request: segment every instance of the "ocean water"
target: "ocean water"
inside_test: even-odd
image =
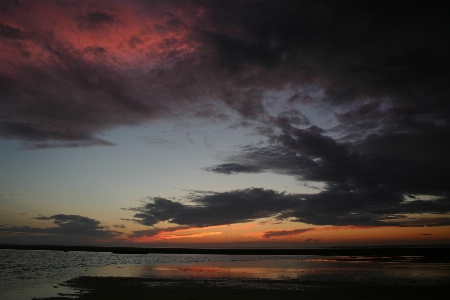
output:
[[[0,250],[0,300],[30,300],[36,297],[48,297],[60,294],[72,294],[75,292],[61,284],[65,281],[80,276],[104,276],[143,277],[164,279],[185,278],[203,280],[238,285],[255,284],[255,280],[262,279],[266,288],[276,288],[280,281],[295,282],[295,289],[311,280],[318,281],[330,281],[423,285],[448,284],[450,280],[450,263],[417,263],[415,257],[405,257],[401,260],[384,259],[380,261],[367,257],[340,257],[301,255],[231,255],[177,254],[119,254],[104,252],[53,251],[41,250]]]

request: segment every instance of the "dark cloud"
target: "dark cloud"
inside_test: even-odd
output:
[[[404,219],[407,214],[424,214],[428,213],[443,214],[450,212],[450,202],[448,198],[442,198],[435,200],[419,200],[406,202],[400,193],[381,187],[375,188],[371,188],[346,185],[336,185],[338,186],[329,187],[327,191],[311,195],[303,195],[303,200],[298,207],[290,211],[284,212],[280,217],[288,218],[289,216],[294,221],[317,225],[332,225],[341,226],[350,225],[373,226],[395,225],[400,226],[423,226],[426,224],[437,224],[432,220],[424,220],[422,224],[414,224]],[[440,222],[438,226],[444,226],[446,222]]]
[[[134,238],[146,237],[148,238],[157,236],[160,234],[168,232],[174,232],[180,230],[182,230],[188,228],[188,226],[175,226],[177,227],[163,228],[155,228],[143,230],[135,231],[128,235],[128,237],[133,239]]]
[[[295,205],[295,198],[289,195],[269,190],[259,189],[246,189],[220,193],[204,193],[196,194],[191,197],[192,204],[186,204],[162,198],[149,198],[149,202],[142,207],[136,208],[135,220],[144,225],[153,226],[159,222],[168,221],[175,224],[200,227],[229,224],[249,221],[265,217],[273,216]]]
[[[81,147],[100,146],[115,146],[116,144],[111,142],[96,138],[93,137],[88,139],[77,142],[68,141],[64,142],[43,142],[45,143],[33,142],[34,143],[23,142],[21,147],[18,149],[25,150],[36,150],[41,149],[64,148],[77,148]]]
[[[385,2],[373,1],[358,2],[352,1],[337,2],[321,1],[280,1],[276,4],[268,2],[241,1],[211,11],[211,19],[216,20],[215,25],[221,29],[207,35],[216,49],[223,65],[233,71],[243,70],[246,65],[259,65],[269,69],[293,63],[300,72],[308,71],[317,76],[331,80],[326,86],[327,98],[334,103],[351,101],[362,93],[379,96],[385,93],[400,93],[418,83],[423,87],[435,84],[432,79],[437,79],[441,82],[442,75],[449,76],[445,67],[449,62],[445,49],[448,45],[448,33],[444,29],[449,22],[445,16],[449,9],[447,4],[419,2],[409,5],[400,1]],[[231,31],[231,24],[237,27],[240,31]]]
[[[400,133],[381,135],[371,135],[354,146],[356,150],[364,151],[368,155],[399,160],[413,161],[426,166],[431,166],[434,168],[450,168],[450,159],[446,153],[450,146],[450,130],[437,128],[428,132],[416,132]]]
[[[313,228],[306,228],[308,229],[303,229],[287,230],[269,231],[265,232],[262,237],[268,239],[268,238],[277,237],[283,237],[288,236],[299,235],[306,232],[313,230]]]
[[[167,221],[181,226],[202,227],[247,222],[268,217],[272,217],[315,225],[330,225],[343,226],[347,225],[370,226],[444,226],[448,224],[448,219],[424,219],[419,222],[412,222],[404,216],[411,214],[445,214],[450,212],[450,203],[449,198],[442,198],[431,200],[422,200],[406,201],[400,193],[382,187],[372,188],[361,188],[355,185],[342,184],[329,187],[326,191],[316,194],[289,194],[256,188],[219,193],[207,192],[199,193],[195,192],[187,198],[190,202],[186,203],[160,198],[151,198],[142,207],[132,208],[131,211],[135,211],[134,220],[143,225],[152,226],[160,222]],[[155,235],[160,231],[156,230]]]
[[[264,172],[264,170],[251,166],[247,166],[239,164],[233,163],[226,163],[222,164],[206,168],[204,170],[216,173],[226,174],[249,173],[259,173]]]
[[[239,121],[234,123],[227,127],[230,129],[247,128],[251,128],[255,126],[255,124],[251,122],[245,121]]]
[[[278,126],[283,127],[287,126],[288,125],[293,125],[297,126],[301,125],[305,126],[310,125],[310,123],[307,117],[299,111],[295,109],[289,109],[291,110],[281,112],[274,121]]]
[[[0,36],[1,38],[5,38],[16,39],[21,38],[22,34],[21,30],[17,28],[12,27],[6,24],[0,23]]]
[[[53,3],[46,3],[41,6],[23,10],[18,7],[10,7],[17,14],[13,22],[7,18],[12,23],[21,24],[20,29],[3,22],[1,26],[2,47],[5,51],[0,58],[8,67],[0,70],[1,137],[21,140],[29,143],[23,148],[38,149],[49,147],[71,147],[105,145],[112,144],[98,138],[104,131],[124,126],[135,125],[164,116],[175,107],[183,107],[181,100],[175,106],[174,101],[184,97],[190,93],[177,94],[176,86],[189,77],[182,74],[178,80],[168,72],[170,80],[157,70],[146,74],[130,69],[128,62],[124,62],[123,49],[113,42],[117,39],[111,31],[95,37],[86,36],[86,43],[80,43],[84,35],[90,35],[73,27],[77,21],[85,28],[101,31],[116,22],[115,14],[97,11],[89,12],[76,20],[68,18],[72,6],[59,6]],[[44,23],[29,24],[30,14],[45,14],[53,4],[50,10],[61,11],[54,23],[59,23],[57,28],[46,28]],[[25,43],[14,43],[9,41],[23,37],[24,30],[32,31],[33,35]],[[118,25],[122,31],[131,30],[124,22]],[[24,53],[28,51],[28,58],[17,57],[17,53]],[[132,40],[134,45],[139,44],[139,35]],[[110,9],[115,10],[120,3],[115,3]],[[47,33],[59,31],[60,35]],[[152,50],[161,53],[157,48]],[[188,85],[189,81],[180,84]],[[170,89],[174,93],[166,93]],[[140,33],[139,27],[135,33]],[[178,89],[185,90],[180,85]],[[127,71],[122,70],[126,66]]]
[[[218,95],[220,99],[230,107],[240,113],[241,116],[246,118],[253,119],[258,119],[262,117],[266,114],[265,109],[262,102],[264,93],[262,89],[251,89],[247,90],[235,89],[227,89],[222,93]]]
[[[81,0],[75,10],[51,2],[23,9],[19,6],[8,5],[1,9],[0,41],[2,48],[0,79],[0,137],[21,140],[25,149],[113,145],[99,137],[103,132],[125,126],[134,126],[153,120],[190,116],[195,118],[229,121],[233,112],[241,119],[231,127],[248,126],[265,139],[267,144],[243,146],[239,152],[226,158],[224,163],[206,170],[221,173],[269,171],[294,176],[300,180],[324,183],[324,189],[316,195],[288,195],[266,190],[254,189],[209,194],[193,199],[195,206],[153,197],[136,215],[135,219],[146,226],[166,221],[189,226],[205,226],[253,220],[263,216],[281,216],[315,225],[334,224],[384,225],[393,218],[412,213],[447,213],[449,205],[450,160],[450,107],[449,4],[444,1],[256,1],[156,2],[149,5],[137,2],[113,2],[108,9],[94,9]],[[49,6],[56,11],[58,29],[34,20],[42,19]],[[437,199],[404,201],[406,195],[429,195]],[[130,6],[140,12],[127,19],[123,16]],[[211,102],[227,109],[221,113]],[[317,116],[311,115],[309,109],[318,110]],[[162,145],[168,140],[155,140]],[[330,116],[327,124],[324,114]]]
[[[93,142],[102,132],[123,126],[135,125],[169,116],[175,111],[202,118],[211,114],[207,111],[190,114],[190,104],[199,101],[221,101],[245,119],[265,123],[271,113],[264,103],[268,91],[285,92],[287,104],[328,105],[337,109],[338,126],[334,129],[349,139],[362,139],[368,132],[382,135],[412,133],[419,128],[423,134],[432,134],[448,127],[450,87],[448,33],[448,3],[440,2],[319,1],[234,1],[190,2],[168,1],[149,5],[138,2],[114,2],[106,9],[94,9],[82,0],[72,6],[49,3],[37,8],[33,4],[9,5],[0,11],[5,17],[0,28],[0,36],[7,41],[19,39],[29,32],[26,43],[5,42],[4,60],[10,70],[0,72],[2,137],[31,142],[52,142],[56,145],[71,147],[84,144],[70,139],[82,139],[88,146],[105,144]],[[275,126],[286,126],[280,123],[305,126],[313,122],[292,107],[287,112],[271,119]],[[43,14],[54,9],[59,13],[57,28],[47,28],[41,23],[31,24],[29,14]],[[86,43],[78,44],[82,35],[95,33],[99,36],[87,36]],[[63,28],[72,29],[65,34],[48,34]],[[125,12],[138,10],[140,14],[125,18]],[[307,89],[309,86],[321,92],[320,97]],[[139,62],[126,61],[134,55]],[[13,11],[16,16],[13,23],[9,17]],[[19,52],[28,58],[17,58]],[[150,42],[150,34],[157,42]]]
[[[305,242],[320,242],[320,239],[316,239],[308,238],[310,239],[306,239]]]
[[[39,234],[64,235],[69,235],[91,237],[111,237],[119,235],[120,233],[115,231],[111,231],[106,228],[97,220],[82,216],[76,215],[71,215],[59,214],[48,217],[42,216],[34,218],[34,219],[42,221],[50,221],[56,225],[55,227],[43,228],[36,228],[27,226],[17,227],[1,227],[0,231],[7,232]]]
[[[445,165],[438,166],[413,159],[406,153],[404,157],[390,158],[369,155],[364,152],[350,151],[351,147],[342,144],[311,130],[295,130],[289,134],[275,138],[272,146],[264,148],[247,147],[238,155],[233,157],[236,161],[275,172],[296,176],[301,180],[325,182],[325,189],[313,195],[296,195],[296,199],[304,199],[286,210],[279,209],[280,217],[315,225],[388,225],[411,226],[446,226],[449,220],[437,220],[427,217],[419,222],[391,220],[404,218],[407,214],[448,214],[450,210],[450,200],[446,183],[450,179],[447,174]],[[434,195],[434,200],[423,200],[417,197],[410,197],[411,201],[405,201],[405,195],[418,194]]]
[[[322,182],[328,184],[328,191],[332,190],[336,186],[350,186],[354,189],[366,190],[369,195],[381,187],[392,194],[388,197],[400,197],[404,195],[425,194],[448,198],[449,189],[446,183],[450,181],[449,172],[448,157],[444,154],[450,146],[444,132],[428,135],[407,133],[388,136],[371,135],[358,143],[340,141],[316,127],[301,129],[285,126],[282,133],[271,135],[267,146],[262,147],[252,146],[243,147],[239,153],[228,157],[228,161],[283,174],[295,176],[300,180]]]
[[[114,23],[115,21],[114,17],[111,15],[105,12],[97,11],[92,11],[94,12],[90,12],[83,16],[79,16],[79,26],[82,28],[94,29],[98,29],[105,25],[109,25]]]
[[[111,146],[116,144],[101,139],[88,134],[84,134],[80,132],[75,132],[72,130],[54,126],[42,126],[39,124],[30,124],[15,122],[7,120],[8,121],[0,121],[0,135],[4,138],[9,138],[18,137],[22,139],[23,143],[22,149],[42,149],[64,147],[73,147],[100,146]]]

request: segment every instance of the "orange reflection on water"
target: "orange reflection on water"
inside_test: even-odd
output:
[[[87,276],[107,276],[140,277],[166,279],[193,279],[206,280],[211,279],[252,280],[256,279],[271,280],[297,280],[304,281],[308,280],[321,281],[369,282],[409,284],[413,283],[429,284],[435,281],[448,281],[450,277],[450,267],[449,263],[429,264],[387,262],[378,262],[367,260],[363,260],[359,257],[353,260],[341,261],[341,257],[328,258],[316,257],[312,259],[298,260],[269,260],[247,261],[205,262],[199,262],[183,264],[126,265],[121,267],[111,266],[94,269]]]
[[[176,274],[183,273],[181,277],[202,278],[208,279],[221,278],[230,278],[235,279],[239,278],[252,279],[294,279],[299,277],[299,273],[303,273],[303,270],[295,269],[268,268],[250,267],[230,267],[226,268],[220,267],[187,267],[183,268],[173,267],[157,267],[152,269],[162,277],[167,277],[163,275],[173,276],[175,272]],[[168,274],[161,274],[165,272]]]
[[[123,267],[111,266],[95,269],[90,276],[110,276],[133,277],[177,278],[215,279],[219,278],[238,279],[263,279],[282,280],[299,278],[307,270],[292,268],[278,268],[256,267],[234,267],[208,266],[170,265],[144,266],[124,266]]]

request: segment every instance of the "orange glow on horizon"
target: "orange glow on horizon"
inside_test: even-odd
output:
[[[134,243],[150,243],[167,241],[175,245],[178,243],[186,243],[200,245],[208,243],[226,244],[229,243],[245,243],[265,245],[271,245],[274,243],[305,243],[310,246],[324,244],[337,244],[341,243],[354,244],[387,244],[406,243],[410,244],[419,243],[431,243],[441,241],[446,244],[450,239],[450,233],[449,226],[435,227],[407,227],[385,226],[333,226],[315,227],[293,228],[291,222],[284,222],[272,230],[264,230],[265,226],[255,222],[240,224],[223,225],[200,228],[196,227],[161,231],[152,236],[147,236],[127,238],[127,241]],[[221,228],[221,231],[213,230],[216,228]],[[263,236],[268,233],[273,233],[270,235]]]

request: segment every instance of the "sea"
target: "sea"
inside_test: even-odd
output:
[[[163,279],[194,279],[224,285],[250,285],[254,288],[298,288],[311,281],[357,282],[370,284],[433,285],[444,285],[450,283],[450,262],[436,262],[426,263],[420,262],[420,257],[413,256],[376,258],[360,256],[281,255],[233,255],[211,254],[125,254],[106,252],[62,251],[40,250],[20,250],[0,249],[0,300],[28,300],[63,295],[76,295],[77,292],[64,285],[65,281],[81,276],[100,276],[141,277]]]

